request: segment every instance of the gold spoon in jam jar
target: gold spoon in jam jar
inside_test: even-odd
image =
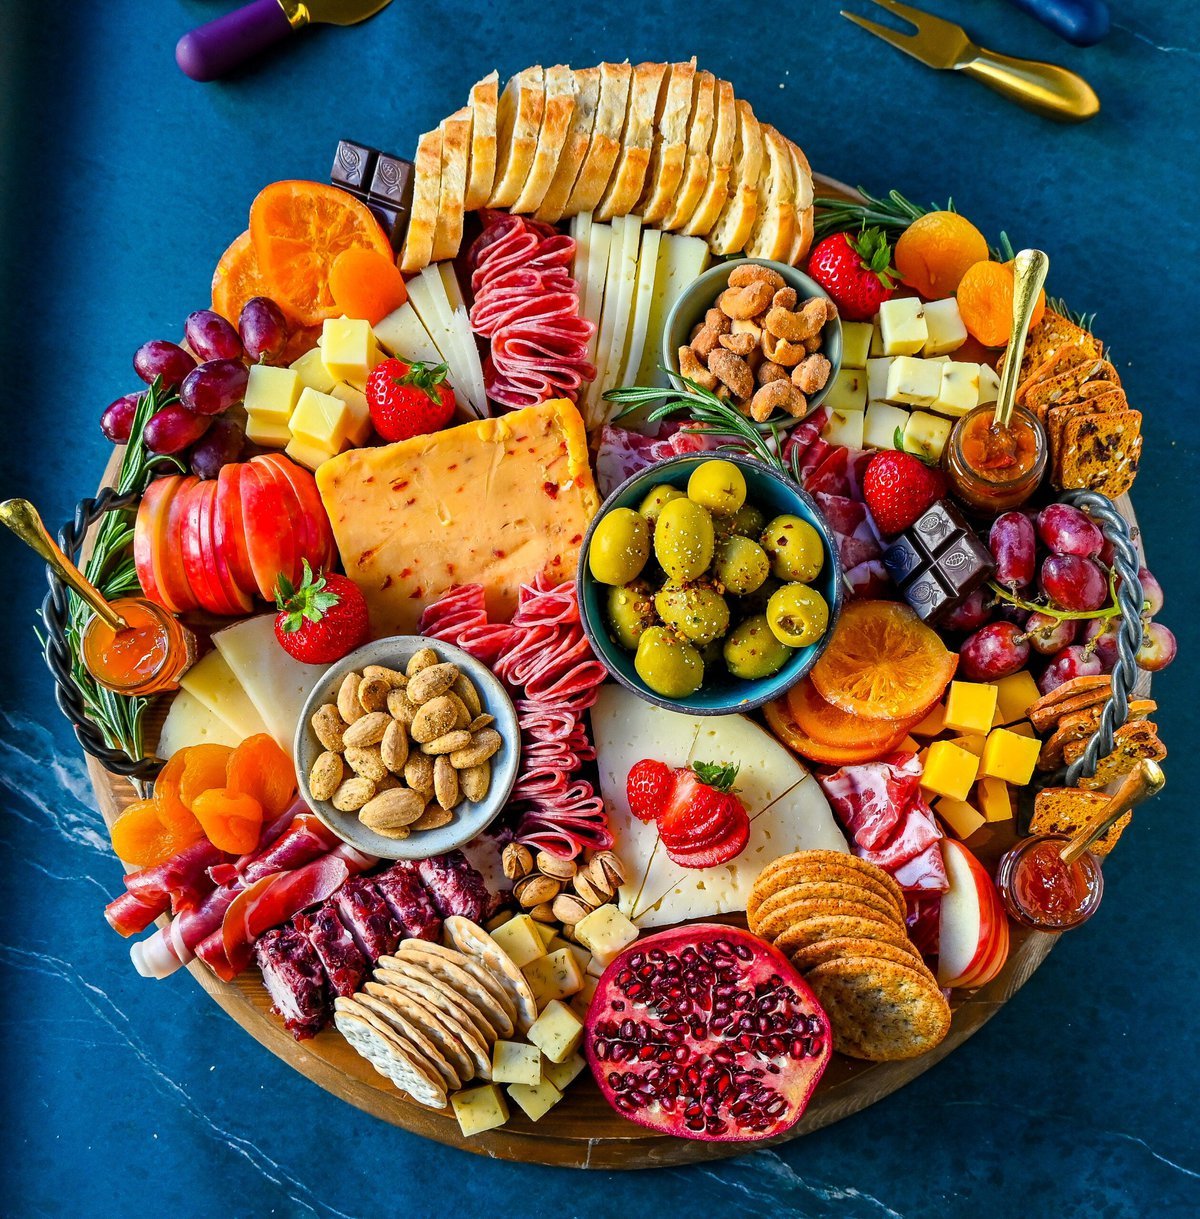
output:
[[[1049,260],[1045,252],[1034,249],[1024,249],[1017,253],[1013,262],[1014,285],[1013,308],[1010,336],[1001,377],[994,417],[993,431],[1008,430],[1013,413],[1025,348],[1034,310],[1048,272]]]

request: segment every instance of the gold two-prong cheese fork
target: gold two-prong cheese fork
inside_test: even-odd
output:
[[[977,79],[1001,95],[1045,117],[1064,122],[1080,122],[1094,116],[1101,106],[1097,95],[1082,77],[1060,66],[1050,63],[1007,56],[975,45],[962,27],[895,0],[872,1],[916,27],[916,33],[902,33],[844,10],[841,15],[933,69],[961,71]]]

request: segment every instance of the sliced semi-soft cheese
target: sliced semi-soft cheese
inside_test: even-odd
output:
[[[181,689],[174,698],[161,729],[156,751],[159,758],[168,759],[181,748],[202,744],[218,744],[235,747],[243,740],[242,736],[201,703],[195,696]]]
[[[667,377],[660,367],[663,362],[663,334],[670,311],[683,290],[707,268],[711,255],[706,241],[698,237],[686,237],[671,233],[662,233],[643,354],[635,380],[638,385],[667,385]]]
[[[459,352],[458,337],[451,324],[448,302],[445,302],[440,277],[434,272],[432,278],[419,274],[406,282],[409,300],[439,353],[440,361],[447,363],[450,382],[456,401],[461,408],[474,413],[471,401],[466,376],[461,367],[463,362]],[[437,283],[438,291],[436,296],[431,286]],[[444,308],[439,309],[440,303],[444,303]]]
[[[184,674],[180,682],[181,687],[243,739],[267,731],[265,721],[219,650],[206,655]]]
[[[391,354],[408,362],[422,362],[435,365],[442,361],[442,355],[410,302],[406,302],[378,323],[374,328],[378,344]]]
[[[641,365],[648,333],[662,234],[658,229],[642,229],[633,300],[633,314],[626,346],[625,356],[615,383],[620,386],[632,384]]]
[[[593,333],[588,345],[588,363],[595,363],[599,341],[608,265],[613,239],[613,229],[611,225],[590,223],[589,245],[586,263],[586,278],[580,282],[583,315],[593,323]]]
[[[452,313],[452,325],[458,334],[470,387],[470,397],[479,418],[487,413],[487,403],[483,372],[476,339],[470,323],[469,314],[452,262],[443,262],[437,266]]]
[[[304,703],[313,687],[325,671],[325,666],[304,664],[285,653],[274,634],[275,614],[263,614],[241,621],[214,634],[213,642],[228,668],[265,724],[265,729],[289,754],[292,749],[297,725]]]
[[[616,268],[615,296],[608,350],[603,371],[598,375],[596,388],[599,411],[606,415],[616,408],[604,402],[599,396],[618,384],[623,367],[627,339],[631,325],[641,242],[641,218],[635,215],[625,216]],[[606,301],[613,288],[610,258],[610,279],[606,289]]]
[[[618,853],[629,881],[619,891],[619,908],[642,928],[743,911],[753,881],[764,865],[782,854],[805,849],[847,850],[846,842],[815,779],[774,737],[743,715],[696,717],[657,708],[612,683],[602,688],[591,715],[601,790]],[[671,862],[659,841],[656,824],[641,822],[630,813],[626,793],[626,780],[631,767],[641,758],[653,758],[679,768],[697,760],[738,764],[737,787],[752,820],[748,845],[731,863],[708,869],[685,869]]]
[[[618,217],[609,224],[610,236],[599,317],[593,362],[596,369],[596,377],[587,388],[584,400],[584,413],[589,429],[599,423],[603,410],[600,397],[606,385],[608,363],[617,316],[619,292],[618,284],[625,245],[625,231],[629,217]],[[598,235],[604,226],[594,225],[593,232]],[[596,268],[590,268],[589,274],[594,276]]]

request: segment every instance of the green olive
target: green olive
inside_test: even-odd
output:
[[[693,471],[688,480],[687,493],[689,499],[705,507],[713,514],[719,516],[731,516],[741,508],[745,501],[747,488],[743,473],[735,463],[727,460],[713,459],[704,462]]]
[[[772,632],[780,642],[793,647],[805,647],[817,642],[828,628],[829,607],[822,595],[808,585],[791,583],[782,586],[773,593],[768,603],[766,616]]]
[[[745,680],[759,680],[776,674],[793,654],[794,649],[780,642],[771,630],[766,616],[761,614],[746,619],[726,637],[723,653],[727,667],[733,676]]]
[[[705,674],[710,677],[719,671],[717,666],[724,667],[723,650],[723,639],[717,638],[699,649],[700,655],[705,668]]]
[[[649,585],[642,581],[636,581],[625,585],[610,588],[607,598],[607,614],[612,635],[620,645],[630,651],[634,651],[644,630],[656,622],[653,599]]]
[[[765,552],[759,545],[748,537],[734,533],[716,546],[713,567],[714,574],[730,593],[741,596],[751,593],[760,587],[769,574],[769,561]]]
[[[765,614],[770,597],[781,584],[774,576],[768,576],[758,588],[743,598],[739,603],[742,617],[749,617],[758,614]]]
[[[678,498],[670,501],[662,508],[654,532],[654,550],[656,558],[668,578],[680,583],[697,579],[706,571],[712,560],[714,547],[714,533],[712,519],[706,509],[687,498]]]
[[[761,535],[761,545],[770,557],[772,573],[781,580],[807,582],[812,580],[821,570],[825,558],[821,538],[817,530],[801,517],[784,513],[770,521]]]
[[[638,509],[641,515],[651,522],[656,522],[664,506],[670,501],[684,497],[684,492],[677,488],[668,484],[658,484],[651,489],[643,499]]]
[[[730,519],[732,533],[756,538],[761,534],[766,522],[765,514],[756,506],[746,502]]]
[[[654,604],[659,616],[665,625],[672,628],[692,643],[704,645],[725,634],[728,629],[730,618],[729,609],[723,597],[713,589],[696,584],[678,585],[668,583],[655,595]]]
[[[627,584],[640,574],[648,559],[650,546],[649,527],[646,519],[632,509],[616,508],[607,513],[597,524],[591,539],[588,556],[591,575],[601,583],[614,586]]]
[[[704,664],[697,649],[665,628],[656,626],[645,629],[639,641],[634,664],[639,676],[649,689],[666,698],[676,699],[688,697],[700,688],[704,674]]]

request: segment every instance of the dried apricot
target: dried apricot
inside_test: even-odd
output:
[[[198,794],[193,808],[205,835],[216,848],[237,855],[247,854],[257,846],[263,819],[263,808],[254,797],[215,786]]]
[[[157,776],[154,786],[154,800],[157,806],[159,818],[165,828],[173,833],[196,836],[200,833],[200,827],[194,815],[181,799],[180,786],[188,750],[184,748],[175,752]]]
[[[989,258],[987,242],[983,235],[969,220],[957,213],[948,211],[934,211],[919,217],[901,234],[894,247],[894,263],[903,281],[927,299],[940,299],[954,294],[965,272],[972,266]]]
[[[291,758],[268,734],[257,734],[242,742],[234,751],[229,763],[225,786],[231,791],[251,796],[257,800],[266,816],[274,817],[286,810],[296,794],[295,770]]]
[[[333,260],[329,275],[329,290],[337,308],[351,318],[362,319],[374,325],[403,304],[407,298],[404,280],[393,258],[376,250],[352,247],[343,251]]]
[[[1014,293],[1014,276],[1011,263],[1002,264],[983,260],[967,269],[960,282],[956,293],[960,314],[969,333],[986,347],[997,348],[1007,345],[1011,329]],[[1035,327],[1041,320],[1045,310],[1045,291],[1039,294],[1030,325]]]
[[[160,820],[157,803],[153,800],[141,800],[130,805],[114,822],[110,832],[114,851],[123,862],[137,868],[150,867],[165,861],[199,838],[199,825],[194,833],[181,835],[172,833]]]
[[[180,781],[180,798],[184,805],[193,811],[196,798],[205,790],[225,787],[229,762],[234,752],[229,746],[216,744],[202,744],[188,748]]]

